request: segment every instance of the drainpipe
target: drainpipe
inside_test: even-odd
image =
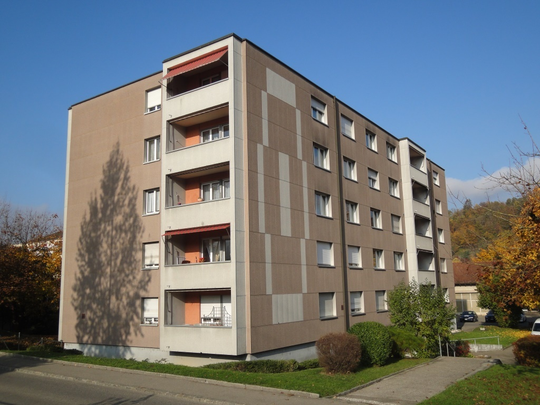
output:
[[[343,166],[342,162],[343,158],[341,148],[340,114],[338,102],[335,96],[333,97],[335,110],[335,129],[337,140],[338,164],[338,196],[340,211],[340,240],[342,248],[343,295],[344,294],[343,298],[345,315],[345,330],[350,329],[350,311],[349,300],[350,298],[348,284],[348,261],[346,240],[345,231],[345,222],[344,220],[345,216],[344,201],[343,178]]]

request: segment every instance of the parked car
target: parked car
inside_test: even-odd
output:
[[[485,316],[485,322],[496,322],[495,315],[493,311],[494,310],[489,310],[487,314]]]
[[[520,321],[518,322],[523,323],[527,322],[527,318],[523,312],[520,315]]]
[[[540,335],[540,318],[538,319],[536,319],[533,325],[531,333],[533,335]]]
[[[478,315],[473,311],[464,311],[460,316],[460,321],[463,322],[477,322],[478,320]]]

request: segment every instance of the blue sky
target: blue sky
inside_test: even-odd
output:
[[[508,146],[515,142],[526,149],[530,143],[518,116],[523,118],[532,134],[540,137],[540,1],[363,1],[207,1],[38,1],[4,2],[0,19],[0,137],[4,157],[0,161],[0,197],[13,205],[47,210],[61,214],[63,210],[67,123],[67,110],[73,104],[160,70],[164,59],[233,32],[264,49],[399,138],[409,137],[427,150],[429,158],[443,167],[453,193],[464,193],[475,202],[486,201],[486,191],[478,189],[483,166],[490,172],[509,165]]]

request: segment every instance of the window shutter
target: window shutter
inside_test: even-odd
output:
[[[156,298],[144,298],[143,301],[143,317],[146,318],[158,318],[158,299]]]
[[[161,88],[156,88],[158,89],[151,90],[147,92],[147,110],[152,110],[152,108],[161,105]]]
[[[148,243],[144,245],[144,263],[145,267],[157,266],[159,263],[159,244],[157,243]]]

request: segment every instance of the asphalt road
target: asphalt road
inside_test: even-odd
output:
[[[137,390],[100,386],[89,383],[65,380],[16,372],[0,373],[0,405],[125,405],[137,404],[146,405],[170,405],[195,404],[187,399],[170,396],[163,396]]]
[[[496,323],[489,323],[491,322],[485,323],[485,315],[478,315],[479,320],[476,322],[461,322],[460,323],[458,319],[457,326],[459,330],[466,331],[471,331],[481,326],[499,325]],[[520,323],[519,326],[520,329],[526,329],[531,330],[532,324],[536,319],[540,317],[540,312],[536,311],[526,311],[525,314],[527,318],[527,323]]]

